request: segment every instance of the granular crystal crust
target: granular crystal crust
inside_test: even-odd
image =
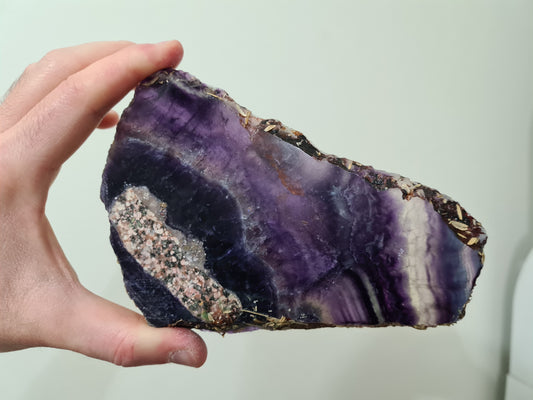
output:
[[[184,71],[162,70],[140,83],[134,98],[121,118],[103,176],[101,196],[110,216],[112,244],[121,265],[127,291],[150,323],[156,326],[183,326],[227,332],[263,328],[270,329],[311,328],[329,326],[372,326],[405,325],[421,328],[453,323],[462,317],[483,263],[486,235],[482,226],[455,201],[433,189],[396,174],[385,173],[359,163],[320,152],[300,133],[273,119],[260,119],[232,100],[225,91],[211,88]]]

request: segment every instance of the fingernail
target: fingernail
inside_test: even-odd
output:
[[[163,46],[171,44],[177,42],[177,40],[167,40],[159,42],[158,41],[157,45],[163,45]]]
[[[190,366],[194,366],[196,364],[195,362],[195,358],[191,352],[187,350],[176,350],[178,351],[171,352],[169,355],[169,362],[175,363],[178,364]]]
[[[177,40],[166,40],[168,41],[164,41],[157,43],[158,46],[169,47],[175,47],[177,46],[181,48],[182,47],[180,42]]]

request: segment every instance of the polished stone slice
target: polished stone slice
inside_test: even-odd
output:
[[[303,135],[276,120],[258,118],[232,100],[224,90],[210,88],[185,72],[165,69],[144,80],[137,89],[133,100],[122,116],[104,171],[101,197],[110,215],[112,244],[121,265],[127,291],[150,323],[156,326],[183,326],[227,332],[258,328],[277,329],[334,326],[371,326],[406,325],[421,328],[457,322],[463,315],[482,265],[486,233],[480,224],[456,202],[437,191],[399,176],[320,152]]]

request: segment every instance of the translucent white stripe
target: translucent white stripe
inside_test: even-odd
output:
[[[408,201],[402,199],[401,190],[393,189],[388,191],[390,197],[397,204],[398,210],[397,222],[401,226],[404,233],[405,247],[401,260],[401,268],[404,272],[407,279],[407,289],[412,307],[416,313],[418,320],[414,323],[422,325],[434,325],[437,321],[437,311],[434,294],[431,290],[431,284],[427,271],[432,268],[433,258],[428,251],[428,239],[432,231],[430,221],[430,216],[433,211],[423,199],[413,198]]]

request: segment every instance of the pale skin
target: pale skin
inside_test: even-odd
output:
[[[141,80],[159,69],[177,66],[184,53],[179,42],[171,41],[157,44],[136,44],[128,42],[108,42],[92,43],[53,51],[27,68],[0,105],[0,351],[5,352],[40,346],[71,350],[95,358],[125,366],[131,366],[172,362],[197,367],[203,364],[207,355],[205,343],[195,332],[181,328],[154,328],[149,326],[141,315],[99,297],[82,286],[56,238],[45,214],[45,207],[48,191],[62,165],[96,128],[110,128],[118,123],[118,115],[111,109]]]

